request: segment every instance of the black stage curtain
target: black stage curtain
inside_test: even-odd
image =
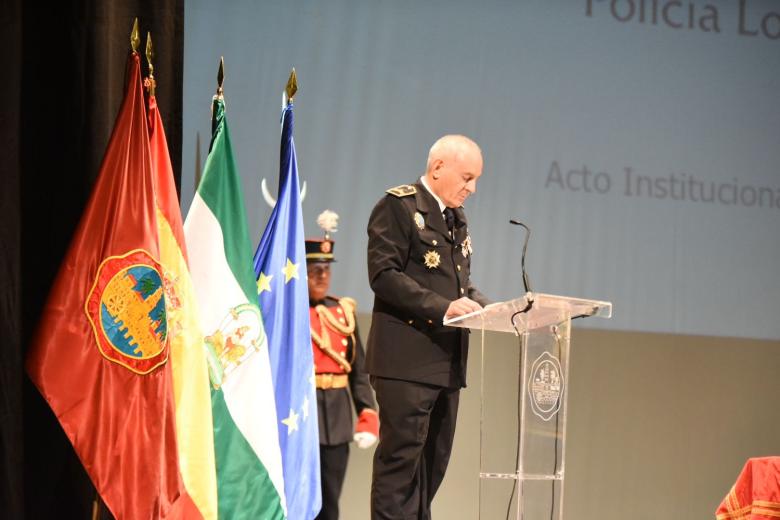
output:
[[[123,95],[126,60],[133,20],[138,17],[142,38],[141,53],[145,48],[147,31],[152,33],[155,52],[154,68],[158,98],[177,182],[180,187],[181,156],[184,0],[137,0],[41,2],[6,0],[0,14],[4,54],[0,130],[2,185],[0,189],[0,325],[0,465],[0,509],[4,518],[91,518],[95,491],[53,414],[22,370],[24,353],[51,284],[91,190]]]
[[[20,197],[20,163],[19,148],[20,94],[21,50],[22,28],[20,23],[22,0],[7,0],[0,12],[0,48],[4,49],[3,70],[3,79],[0,83],[0,208],[0,397],[0,494],[0,515],[10,518],[21,518],[23,512],[22,451],[21,346],[20,230],[21,226]]]

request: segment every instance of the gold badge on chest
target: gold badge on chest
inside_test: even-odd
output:
[[[441,259],[439,253],[435,251],[430,250],[425,253],[424,258],[424,263],[427,268],[431,269],[436,268],[440,265]]]

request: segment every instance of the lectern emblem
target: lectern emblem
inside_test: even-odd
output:
[[[533,363],[529,379],[528,389],[532,411],[544,421],[548,421],[555,416],[560,408],[564,387],[564,381],[559,360],[548,352],[544,352]]]

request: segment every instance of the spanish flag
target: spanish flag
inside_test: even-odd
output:
[[[179,463],[185,487],[205,519],[217,518],[217,490],[209,377],[203,337],[198,320],[197,303],[187,262],[187,255],[180,208],[165,134],[156,99],[153,93],[148,97],[148,115],[151,159],[157,208],[157,228],[160,256],[160,261],[167,273],[178,300],[175,305],[171,305],[168,319],[177,329],[170,337],[170,360],[173,382]]]
[[[107,507],[116,518],[198,518],[202,516],[186,489],[179,462],[173,368],[177,342],[187,324],[182,310],[187,300],[173,270],[163,264],[160,229],[166,225],[160,221],[155,189],[157,182],[152,164],[138,53],[129,55],[125,96],[92,193],[49,296],[27,357],[27,370],[35,385],[50,405]]]

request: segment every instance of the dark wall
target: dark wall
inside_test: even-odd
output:
[[[184,0],[135,0],[40,3],[9,0],[0,11],[4,54],[0,140],[3,152],[0,203],[0,380],[3,398],[0,402],[0,493],[3,518],[88,518],[92,515],[93,488],[53,414],[22,371],[24,351],[92,187],[123,96],[125,67],[133,19],[138,16],[144,52],[147,30],[153,35],[158,98],[178,187],[180,183]]]

